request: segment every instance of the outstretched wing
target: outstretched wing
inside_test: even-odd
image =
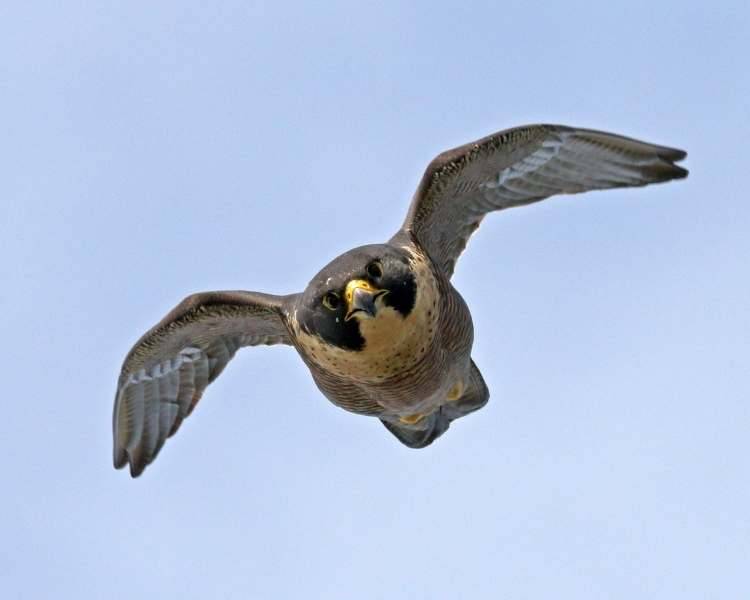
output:
[[[194,294],[186,298],[135,344],[126,357],[119,378],[113,414],[114,466],[119,469],[129,463],[131,475],[136,478],[157,455],[166,439],[176,432],[184,418],[190,414],[208,384],[218,376],[240,347],[266,344],[291,343],[283,315],[284,297],[241,291],[226,291]]]
[[[609,133],[557,125],[532,125],[505,130],[472,143],[442,153],[429,164],[413,199],[402,229],[413,234],[449,278],[459,256],[482,219],[489,212],[536,202],[556,194],[569,194],[607,188],[637,186],[687,177],[688,171],[674,164],[687,156],[684,151],[652,144]]]

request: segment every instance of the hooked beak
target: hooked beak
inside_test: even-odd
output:
[[[356,313],[361,312],[373,318],[376,314],[376,300],[388,293],[387,290],[380,290],[373,287],[369,282],[362,280],[353,280],[347,285],[345,294],[348,310],[345,317],[345,321],[350,320]]]

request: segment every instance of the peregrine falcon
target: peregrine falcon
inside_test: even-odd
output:
[[[416,191],[401,229],[386,243],[361,246],[341,254],[317,273],[302,292],[283,296],[246,291],[201,292],[188,296],[135,344],[126,357],[119,377],[113,413],[114,467],[130,466],[131,476],[138,477],[197,404],[207,386],[221,373],[240,347],[283,343],[295,348],[321,392],[334,404],[350,412],[377,417],[398,440],[412,448],[424,448],[445,432],[453,421],[486,405],[490,392],[471,356],[473,328],[469,307],[450,281],[456,262],[486,213],[540,201],[550,196],[619,187],[639,186],[687,177],[688,171],[674,163],[687,157],[684,151],[604,132],[557,125],[533,125],[508,129],[440,154],[429,164]]]

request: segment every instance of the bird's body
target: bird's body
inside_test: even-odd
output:
[[[378,416],[395,427],[415,424],[438,410],[456,390],[467,387],[472,381],[473,364],[469,358],[474,334],[468,306],[446,277],[432,268],[429,259],[408,236],[402,236],[394,245],[406,256],[416,280],[416,294],[413,308],[405,317],[391,307],[383,306],[375,318],[362,320],[359,325],[362,336],[366,342],[361,350],[343,348],[326,343],[315,334],[305,332],[295,317],[294,302],[290,307],[290,329],[293,333],[293,343],[310,370],[314,380],[325,396],[335,404],[351,412]],[[364,247],[350,252],[365,254],[368,260],[379,253],[380,247]],[[328,266],[321,273],[337,270]],[[424,436],[431,432],[418,431]]]
[[[206,386],[222,371],[239,347],[251,345],[282,343],[295,347],[322,393],[334,404],[351,412],[378,417],[399,440],[411,447],[425,447],[447,430],[452,421],[484,406],[490,394],[471,356],[474,332],[469,308],[450,281],[456,260],[487,212],[534,202],[555,194],[652,183],[686,176],[688,172],[673,163],[685,157],[684,152],[601,132],[560,126],[538,125],[508,130],[439,155],[428,167],[401,228],[387,243],[354,248],[333,260],[313,278],[303,293],[279,296],[247,292],[209,292],[188,297],[136,343],[124,362],[118,385],[113,422],[115,467],[129,464],[135,477],[155,458],[166,438],[173,434],[198,401]]]

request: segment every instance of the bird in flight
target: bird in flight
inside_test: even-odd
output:
[[[196,405],[208,385],[223,371],[238,349],[247,346],[285,344],[295,348],[321,392],[335,405],[355,413],[377,417],[398,440],[412,448],[426,447],[447,430],[451,422],[484,406],[490,396],[482,376],[472,359],[473,327],[469,308],[451,282],[455,264],[471,236],[487,213],[539,201],[551,196],[618,187],[640,186],[687,177],[688,171],[674,163],[685,158],[686,152],[604,132],[557,125],[533,125],[508,129],[440,154],[427,166],[402,226],[388,242],[353,248],[334,259],[314,276],[303,292],[281,296],[249,291],[220,291],[191,294],[137,341],[126,357],[119,377],[113,413],[114,467],[130,466],[130,474],[136,478],[157,456],[167,438],[173,435]]]

